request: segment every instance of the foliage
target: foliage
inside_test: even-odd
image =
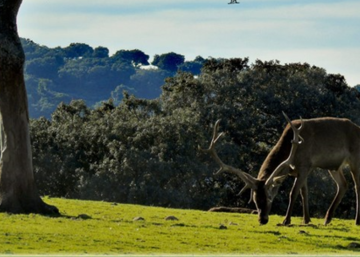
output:
[[[125,61],[126,62],[133,62],[136,66],[141,65],[149,65],[148,58],[149,60],[149,56],[145,54],[141,51],[137,49],[133,50],[121,50],[116,52],[112,57],[112,59]]]
[[[182,55],[173,52],[169,52],[171,53],[168,53],[160,55],[155,55],[152,64],[160,68],[171,72],[175,72],[177,71],[179,66],[183,64],[185,60],[185,57]]]
[[[66,47],[49,48],[45,46],[41,46],[28,39],[21,39],[22,44],[26,55],[25,76],[29,101],[30,117],[37,118],[43,116],[49,118],[59,104],[63,102],[68,104],[73,99],[83,99],[89,107],[93,107],[115,94],[120,102],[123,92],[118,93],[119,89],[128,91],[140,98],[153,99],[159,97],[165,78],[173,75],[179,65],[183,64],[181,69],[199,74],[204,60],[199,56],[193,61],[184,62],[184,56],[172,53],[161,55],[160,69],[142,69],[144,65],[149,65],[149,56],[137,49],[131,50],[119,50],[110,57],[108,48],[101,46],[95,48],[83,43],[72,43]],[[51,88],[42,86],[44,80],[47,80],[47,84],[51,84]],[[43,89],[39,92],[39,86]]]
[[[227,255],[289,255],[293,254],[320,255],[358,255],[359,248],[350,247],[358,245],[358,230],[350,220],[341,220],[335,219],[331,225],[326,226],[320,225],[321,220],[315,219],[312,226],[299,226],[300,218],[293,219],[296,224],[291,227],[275,226],[282,219],[278,216],[271,216],[271,223],[266,226],[259,226],[256,222],[256,216],[249,214],[239,214],[219,213],[128,205],[103,202],[68,200],[52,198],[45,198],[46,203],[57,205],[61,211],[61,217],[49,217],[31,214],[27,215],[18,215],[0,214],[2,222],[2,232],[0,236],[1,254],[10,254],[21,255],[26,254],[47,255],[51,254],[64,255],[114,255],[132,254],[139,255],[177,254],[198,255],[206,254]],[[169,216],[175,216],[178,220],[164,220]],[[143,217],[144,221],[134,221],[134,217]],[[221,224],[227,229],[219,229]]]
[[[193,61],[186,61],[180,65],[179,64],[178,69],[182,71],[191,73],[195,75],[199,75],[201,72],[201,70],[206,60],[202,57],[201,56],[197,56]]]
[[[360,94],[356,89],[348,87],[342,75],[327,74],[325,70],[305,63],[281,64],[277,61],[264,62],[259,60],[249,65],[249,59],[237,59],[224,60],[211,59],[206,61],[200,75],[195,77],[192,73],[179,72],[173,77],[166,78],[160,97],[152,100],[141,99],[125,92],[118,106],[112,99],[92,109],[79,100],[59,105],[49,120],[42,118],[31,121],[35,176],[40,192],[47,195],[169,207],[201,209],[222,205],[254,208],[254,204],[247,204],[249,192],[240,197],[236,195],[244,184],[236,177],[229,175],[214,177],[213,172],[218,168],[211,158],[198,150],[198,146],[206,147],[210,139],[214,122],[221,118],[221,130],[227,133],[218,146],[218,153],[224,162],[239,168],[256,176],[262,162],[271,148],[277,141],[286,123],[280,112],[285,111],[291,118],[328,116],[347,117],[359,124]],[[335,191],[335,186],[327,172],[320,170],[312,174],[309,183],[311,216],[324,216]],[[288,201],[288,195],[293,179],[289,178],[285,182],[274,202],[272,212],[284,214]],[[338,209],[337,217],[353,217],[355,201],[354,191],[350,189]],[[295,214],[301,215],[301,206],[298,204]]]
[[[65,57],[72,59],[77,58],[85,57],[90,56],[93,54],[94,50],[89,45],[82,43],[71,43],[69,46],[64,49],[65,55]]]
[[[161,94],[161,88],[159,85],[163,85],[166,78],[172,76],[172,73],[161,69],[151,69],[147,70],[141,69],[136,71],[136,73],[132,75],[128,84],[129,89],[128,91],[132,93],[136,96],[140,95],[141,96],[148,96],[144,98],[153,99],[158,98]],[[123,90],[128,88],[122,88]],[[123,99],[121,97],[119,100]],[[122,97],[122,90],[121,95]]]

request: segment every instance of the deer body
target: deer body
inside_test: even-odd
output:
[[[260,224],[267,224],[272,202],[277,193],[280,184],[287,175],[291,175],[296,177],[289,198],[289,203],[286,215],[283,224],[286,225],[291,223],[291,215],[295,201],[300,192],[303,204],[303,222],[306,224],[310,222],[310,218],[308,204],[308,196],[307,179],[309,174],[313,169],[318,168],[327,169],[337,185],[337,191],[333,201],[328,210],[325,219],[325,224],[328,224],[332,219],[334,212],[344,195],[347,188],[347,184],[342,170],[345,165],[349,165],[355,185],[356,199],[356,214],[355,223],[360,226],[360,198],[360,127],[346,119],[326,117],[303,120],[288,121],[289,123],[285,128],[280,138],[277,143],[270,152],[263,163],[256,179],[248,174],[236,168],[223,164],[212,147],[207,150],[212,154],[222,168],[216,174],[227,171],[238,175],[246,184],[241,193],[247,188],[252,188],[252,197],[258,210],[259,220]],[[215,138],[217,138],[214,143],[220,138],[221,134]],[[301,125],[301,129],[295,128]],[[215,137],[215,127],[214,129],[214,139]]]
[[[342,168],[346,165],[350,166],[351,172],[354,179],[357,198],[359,194],[360,183],[359,179],[360,173],[360,127],[356,125],[347,119],[333,118],[317,118],[313,119],[303,120],[303,128],[301,132],[301,137],[305,139],[303,143],[299,145],[294,156],[292,165],[295,169],[288,168],[279,175],[288,174],[296,177],[293,188],[290,194],[290,200],[284,224],[290,224],[291,220],[291,214],[295,200],[300,192],[302,196],[304,210],[304,223],[307,224],[310,220],[308,207],[307,184],[307,178],[309,174],[313,169],[318,168],[327,169],[338,186],[337,193],[326,215],[325,224],[330,222],[336,208],[340,202],[347,188],[347,184],[342,172]],[[257,180],[267,180],[276,168],[289,154],[291,146],[291,140],[293,133],[289,125],[288,125],[277,143],[268,155],[260,169]],[[357,206],[356,224],[360,224],[359,215],[359,209]],[[299,126],[300,120],[291,121],[295,126]]]

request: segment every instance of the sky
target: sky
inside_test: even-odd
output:
[[[349,86],[360,84],[360,0],[354,0],[238,0],[239,4],[228,4],[229,0],[139,0],[23,0],[18,16],[18,29],[20,37],[31,39],[36,43],[50,47],[67,46],[71,43],[85,43],[94,48],[100,46],[107,47],[112,55],[119,50],[127,50],[138,49],[149,55],[151,61],[154,55],[172,52],[184,55],[187,60],[193,60],[196,56],[220,58],[240,58],[249,57],[251,63],[258,59],[263,61],[278,60],[282,63],[307,63],[323,68],[329,73],[344,75]]]

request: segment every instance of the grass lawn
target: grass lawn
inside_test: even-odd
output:
[[[301,217],[292,218],[293,226],[276,226],[282,221],[283,217],[272,215],[267,225],[259,226],[256,215],[248,214],[215,213],[192,210],[185,210],[91,201],[84,201],[53,198],[44,198],[45,202],[57,206],[61,213],[61,217],[50,217],[32,214],[28,215],[20,215],[0,214],[1,223],[0,234],[0,254],[19,254],[94,255],[122,255],[126,254],[139,255],[171,255],[175,254],[190,255],[320,255],[360,255],[360,227],[354,225],[354,220],[346,220],[334,219],[330,225],[322,226],[323,220],[313,218],[310,226],[301,226]],[[174,216],[179,220],[164,220],[169,216]],[[139,216],[145,220],[133,220]]]

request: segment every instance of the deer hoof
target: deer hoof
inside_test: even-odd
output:
[[[309,219],[307,220],[303,220],[303,224],[306,225],[310,223],[312,221]]]
[[[328,217],[326,217],[324,223],[325,226],[329,224],[331,222],[332,218]]]
[[[282,224],[285,226],[290,225],[291,224],[291,220],[289,219],[285,219]]]

